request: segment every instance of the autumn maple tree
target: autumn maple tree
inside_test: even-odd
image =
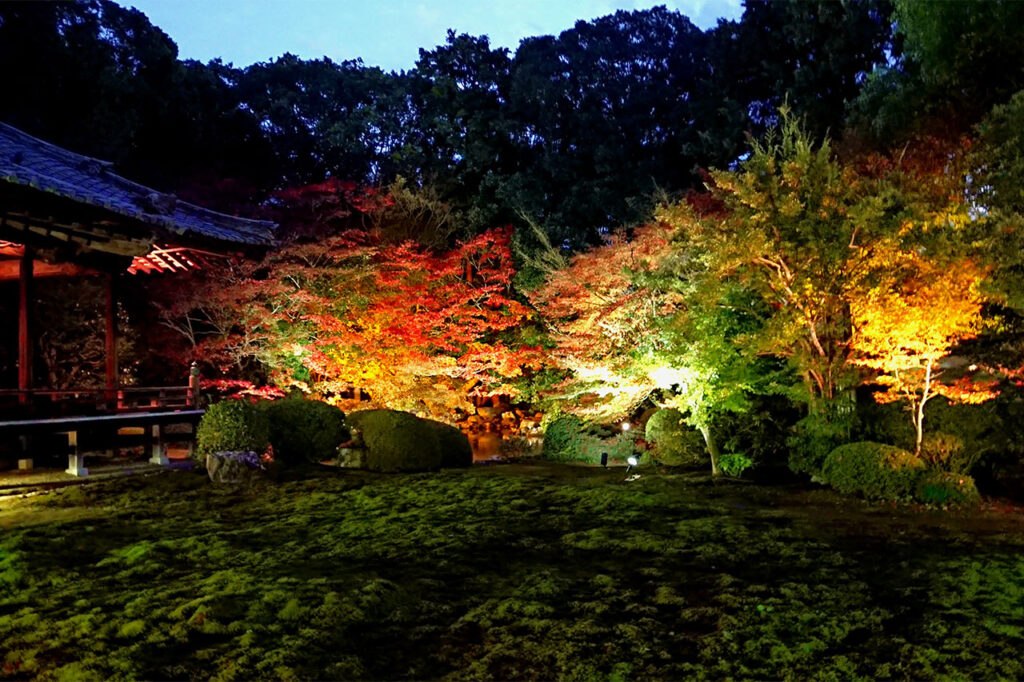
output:
[[[975,404],[995,396],[989,386],[971,381],[965,376],[953,382],[944,381],[946,371],[941,362],[956,344],[975,337],[981,328],[982,298],[980,288],[984,273],[966,259],[948,263],[931,261],[915,251],[895,251],[886,253],[884,259],[889,271],[876,284],[851,301],[851,311],[854,327],[851,348],[856,354],[854,362],[877,373],[873,380],[885,389],[874,394],[878,402],[907,401],[916,434],[915,454],[921,454],[926,403],[935,396],[941,395],[953,402]]]
[[[549,360],[564,371],[567,377],[553,389],[554,397],[570,404],[566,409],[604,420],[622,419],[647,399],[682,410],[685,421],[700,431],[705,441],[714,475],[718,473],[718,447],[711,428],[715,416],[727,411],[742,411],[746,406],[744,394],[755,381],[734,340],[738,324],[731,311],[688,298],[690,260],[696,256],[676,240],[677,230],[662,221],[610,236],[605,244],[575,255],[567,267],[551,271],[544,285],[532,293],[531,301],[543,312],[555,344],[548,354]],[[585,395],[596,399],[586,403]]]
[[[511,297],[512,264],[509,229],[495,229],[441,253],[408,242],[396,245],[381,244],[374,234],[353,229],[314,241],[300,241],[271,252],[262,262],[240,262],[183,295],[165,310],[165,323],[190,336],[195,354],[231,376],[257,364],[268,384],[285,389],[294,387],[330,400],[355,387],[368,393],[376,405],[447,415],[454,408],[467,408],[470,396],[515,392],[510,380],[539,362],[535,348],[516,344],[508,333],[530,314],[526,307]]]

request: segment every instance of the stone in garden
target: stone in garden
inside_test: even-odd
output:
[[[211,482],[218,484],[228,484],[232,485],[247,484],[266,478],[267,472],[263,467],[258,455],[253,452],[220,452],[206,455],[206,469]]]
[[[338,456],[336,462],[337,466],[343,468],[354,468],[358,469],[367,468],[367,452],[365,447],[339,447]]]

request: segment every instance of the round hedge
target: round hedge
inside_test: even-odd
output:
[[[246,400],[226,400],[209,406],[200,421],[196,432],[197,455],[203,461],[206,455],[221,452],[251,451],[261,453],[265,450],[269,442],[269,430],[266,416]]]
[[[838,446],[826,456],[822,469],[822,479],[841,492],[849,494],[858,493],[868,498],[891,500],[910,499],[914,496],[918,477],[924,468],[924,462],[907,451],[893,446],[865,441]]]
[[[697,430],[686,424],[680,411],[672,408],[657,410],[646,423],[645,440],[654,445],[653,456],[660,464],[668,466],[700,466],[707,462],[708,456],[703,438]]]
[[[336,407],[320,401],[310,400],[300,396],[294,396],[279,400],[261,402],[256,407],[267,416],[269,427],[269,437],[276,459],[287,465],[302,463],[314,463],[335,459],[339,445],[348,439],[344,412]]]
[[[467,436],[457,429],[442,423],[420,418],[406,412],[387,410],[368,410],[352,413],[348,418],[348,424],[359,432],[366,451],[366,467],[371,470],[386,472],[413,471],[428,471],[451,466],[468,466],[472,461],[472,453]]]

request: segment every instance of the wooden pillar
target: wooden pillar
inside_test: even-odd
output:
[[[189,379],[189,384],[187,403],[188,407],[193,408],[198,408],[200,403],[200,392],[201,382],[200,371],[196,362],[193,361],[190,366]]]
[[[30,247],[26,245],[23,250],[19,271],[19,305],[18,338],[19,347],[18,362],[18,387],[20,391],[29,391],[33,386],[33,368],[32,319],[31,309],[32,303],[33,257]],[[30,402],[30,396],[26,393],[21,393],[18,401],[24,404]]]
[[[106,387],[109,392],[107,396],[108,400],[116,399],[116,392],[118,388],[117,322],[117,307],[114,286],[114,275],[108,275],[106,283],[105,312],[106,329],[105,334],[106,373]]]
[[[169,461],[167,456],[166,443],[164,437],[164,432],[162,424],[153,424],[150,430],[150,440],[151,456],[149,460],[150,463],[162,466],[168,465]]]

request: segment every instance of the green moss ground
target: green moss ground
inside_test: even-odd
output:
[[[546,464],[494,466],[419,476],[324,472],[255,490],[233,492],[211,488],[200,474],[187,472],[121,479],[0,504],[0,679],[322,679],[326,678],[581,679],[705,678],[862,679],[1021,679],[1024,673],[1024,522],[1019,509],[986,508],[951,512],[870,505],[825,491],[713,482],[705,475],[651,475],[624,485],[621,473]]]

